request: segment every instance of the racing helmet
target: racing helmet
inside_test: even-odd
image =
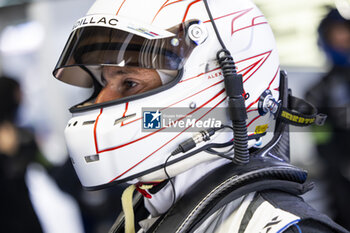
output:
[[[167,162],[168,173],[172,177],[200,163],[219,159],[217,155],[204,152],[193,153],[189,156],[178,155],[170,156],[180,143],[192,137],[196,130],[193,126],[208,128],[219,128],[230,123],[228,115],[225,111],[217,111],[221,118],[219,122],[209,118],[207,122],[198,123],[217,110],[226,110],[228,105],[223,73],[217,58],[217,51],[222,49],[203,1],[199,0],[97,0],[84,17],[76,22],[53,73],[58,80],[77,86],[95,90],[89,99],[70,108],[72,116],[65,129],[66,142],[73,165],[83,186],[88,189],[96,189],[115,183],[126,182],[130,183],[147,182],[166,179],[164,167]],[[259,115],[258,104],[261,94],[268,89],[275,100],[279,98],[280,67],[274,37],[266,19],[256,6],[249,0],[208,0],[208,5],[220,37],[235,61],[237,73],[242,75],[248,135],[254,135],[273,128],[275,120],[271,114]],[[220,143],[234,140],[232,132],[223,130],[210,138],[211,143]],[[248,147],[261,147],[272,139],[268,135],[258,139],[254,138],[248,141]],[[164,121],[168,116],[173,120]],[[202,146],[209,142],[203,140]]]

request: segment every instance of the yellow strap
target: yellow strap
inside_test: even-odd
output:
[[[125,233],[135,233],[134,215],[133,206],[133,201],[132,203],[133,197],[133,192],[135,191],[136,187],[135,185],[130,185],[129,187],[125,189],[123,193],[121,198],[123,211],[124,212],[125,220]],[[150,189],[154,186],[153,184],[147,185],[148,184],[144,184],[138,187],[139,188],[145,190]]]
[[[125,189],[123,193],[121,198],[122,202],[122,206],[125,217],[125,233],[135,233],[134,218],[133,204],[132,201],[133,197],[133,193],[135,189],[135,185],[130,185],[129,187]]]
[[[144,184],[140,186],[139,187],[139,188],[145,190],[153,188],[155,186],[153,184],[147,185],[148,184]]]

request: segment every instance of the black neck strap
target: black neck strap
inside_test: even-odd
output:
[[[278,101],[274,99],[271,90],[267,89],[261,95],[258,102],[258,111],[260,115],[264,115],[270,112],[270,113],[274,115],[277,120],[282,122],[286,124],[297,126],[308,126],[312,124],[323,125],[327,117],[326,114],[318,113],[317,108],[310,103],[303,99],[293,96],[290,89],[288,89],[287,79],[287,75],[285,71],[280,71],[280,98]]]
[[[300,126],[308,126],[312,124],[321,125],[325,122],[327,116],[321,113],[317,114],[317,109],[310,103],[302,99],[296,97],[289,94],[288,97],[288,107],[280,107],[279,114],[276,116],[284,122],[291,125]]]

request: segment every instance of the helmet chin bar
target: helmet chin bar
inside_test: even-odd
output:
[[[214,148],[225,148],[233,145],[233,141],[231,140],[224,143],[210,143],[206,144],[199,148],[174,159],[166,163],[162,164],[125,178],[124,179],[116,180],[110,183],[98,186],[88,187],[83,187],[87,190],[96,190],[100,189],[105,188],[112,185],[117,184],[128,182],[132,183],[143,182],[151,182],[157,180],[161,180],[168,179],[168,178],[164,170],[166,166],[166,170],[170,177],[173,177],[193,167],[193,164],[196,164],[199,159],[203,162],[218,159],[218,157],[222,157],[233,161],[231,149],[224,153],[214,151]],[[265,136],[266,132],[261,134],[256,134],[248,136],[248,146],[252,148],[261,137]],[[172,152],[172,154],[168,156],[174,156]],[[200,153],[202,152],[208,152],[206,153]],[[276,136],[276,141],[278,138]],[[225,127],[219,128],[221,129]]]
[[[193,166],[199,158],[203,162],[212,161],[210,160],[218,159],[218,156],[228,159],[233,161],[233,158],[229,156],[229,153],[224,153],[217,152],[213,153],[208,151],[213,151],[213,148],[221,148],[231,146],[234,142],[230,141],[226,143],[211,143],[204,146],[192,152],[182,156],[167,163],[162,165],[158,170],[149,173],[137,179],[142,182],[166,179],[167,177],[164,170],[166,168],[167,174],[168,172],[169,177],[173,177],[192,168]],[[248,145],[250,148],[256,144],[256,140],[266,134],[262,134],[260,135],[256,135],[250,138]],[[232,148],[228,151],[230,152]],[[206,152],[208,153],[201,153]]]

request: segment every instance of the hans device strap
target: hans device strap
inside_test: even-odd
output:
[[[327,117],[326,114],[318,113],[316,107],[311,104],[305,100],[292,96],[290,89],[288,92],[287,98],[281,102],[282,101],[277,101],[273,98],[272,93],[268,88],[262,93],[258,102],[258,111],[260,115],[264,115],[269,112],[273,114],[276,118],[284,122],[284,123],[296,126],[308,126],[312,124],[323,125]],[[286,77],[286,72],[281,71],[281,79],[283,79],[283,76]],[[287,101],[287,104],[282,102]]]
[[[281,120],[289,124],[297,126],[307,126],[313,124],[313,123],[317,125],[323,125],[325,121],[327,116],[326,115],[321,113],[317,114],[317,110],[313,105],[302,99],[289,95],[288,98],[288,108],[281,107],[281,111],[278,116]]]

